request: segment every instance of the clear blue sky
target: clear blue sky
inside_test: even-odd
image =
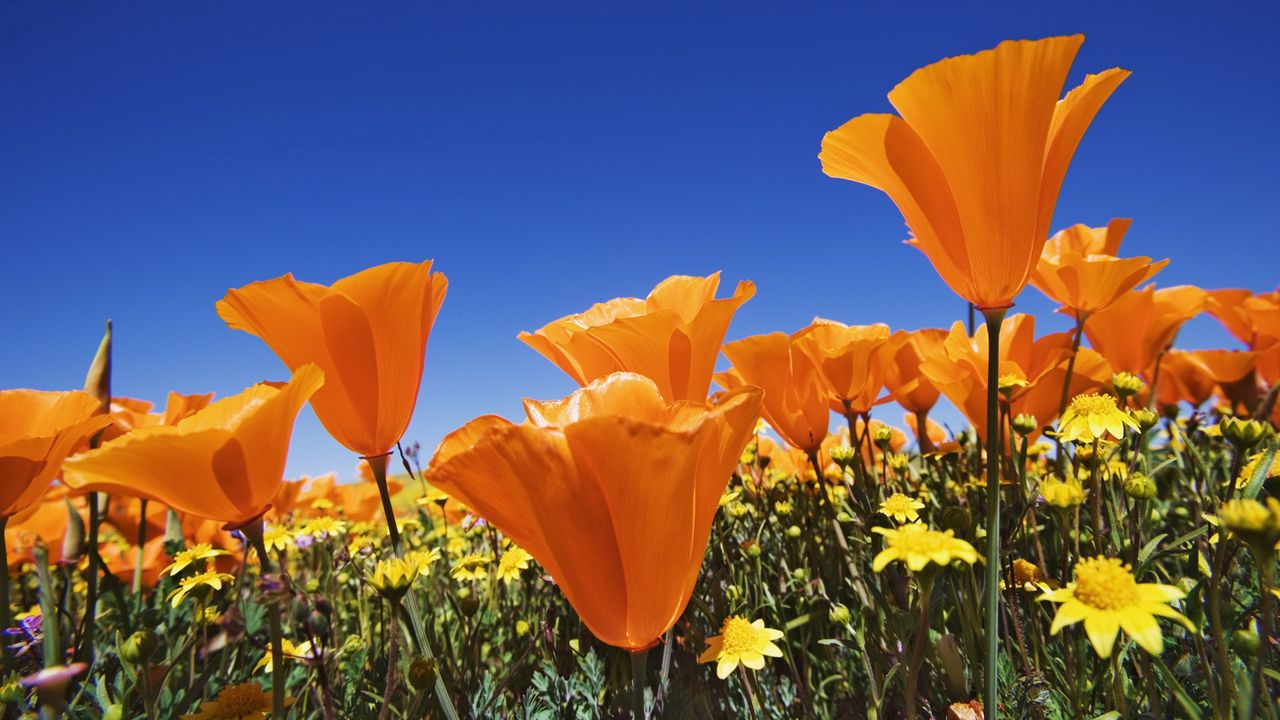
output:
[[[882,321],[897,329],[947,325],[965,312],[918,253],[900,244],[906,229],[891,201],[876,190],[822,176],[816,156],[822,134],[861,112],[889,110],[885,93],[915,68],[943,57],[988,48],[1003,39],[1081,32],[1088,36],[1070,80],[1116,65],[1135,71],[1093,123],[1067,178],[1054,225],[1136,218],[1123,252],[1173,258],[1160,282],[1269,289],[1277,285],[1276,210],[1280,187],[1280,58],[1273,36],[1280,19],[1275,3],[1039,3],[457,3],[218,2],[60,3],[6,0],[0,10],[0,319],[0,387],[77,388],[107,316],[116,320],[116,392],[162,402],[167,390],[233,392],[261,379],[284,379],[285,369],[259,339],[225,328],[213,308],[226,289],[289,272],[322,283],[389,260],[434,258],[452,284],[428,351],[423,391],[409,436],[431,449],[442,434],[483,412],[519,416],[519,397],[557,398],[575,387],[565,375],[516,340],[516,333],[617,295],[642,295],[665,275],[724,271],[727,285],[753,278],[760,293],[741,310],[728,337],[798,328],[816,314],[854,323]],[[330,439],[307,409],[297,426],[289,473],[352,472],[354,458]],[[1183,346],[1222,345],[1228,338],[1212,320],[1199,319],[1184,331]],[[1032,289],[1019,302],[1054,330],[1067,326]]]

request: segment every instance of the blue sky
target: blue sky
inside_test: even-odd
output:
[[[641,296],[666,275],[724,271],[726,285],[752,278],[760,291],[739,313],[728,338],[802,327],[814,315],[908,329],[948,325],[965,313],[920,254],[904,246],[902,218],[883,193],[822,175],[816,156],[822,134],[861,112],[889,110],[885,93],[914,69],[943,57],[992,47],[1002,39],[1082,32],[1088,36],[1068,84],[1113,65],[1134,70],[1086,135],[1065,184],[1053,226],[1136,218],[1122,252],[1173,258],[1160,283],[1275,288],[1275,209],[1280,187],[1280,54],[1271,37],[1280,15],[1274,3],[1187,4],[1061,3],[538,3],[55,3],[9,0],[0,11],[0,133],[1,387],[78,388],[106,317],[116,321],[116,391],[161,402],[168,390],[232,392],[287,372],[259,339],[225,328],[213,306],[228,288],[286,273],[325,283],[382,261],[433,258],[452,284],[429,347],[423,390],[409,436],[430,449],[442,434],[483,412],[518,417],[520,397],[561,397],[575,387],[560,371],[515,339],[516,333],[620,294]],[[296,429],[289,473],[352,472],[354,461],[305,409]],[[1214,321],[1202,317],[1185,328],[1180,345],[1197,348],[1230,342]],[[1053,330],[1067,325],[1033,289],[1018,304]]]

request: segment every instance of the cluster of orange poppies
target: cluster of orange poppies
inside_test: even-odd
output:
[[[853,327],[823,318],[792,334],[771,333],[723,343],[733,315],[756,291],[749,281],[718,300],[719,275],[668,278],[644,298],[616,298],[519,337],[583,386],[564,400],[526,403],[524,422],[481,416],[442,440],[425,478],[491,522],[545,567],[590,629],[606,643],[631,649],[651,647],[674,624],[691,597],[721,494],[760,416],[821,470],[832,410],[848,421],[850,443],[871,453],[872,408],[891,400],[900,404],[924,451],[949,441],[927,417],[942,395],[959,408],[991,447],[999,402],[1008,416],[1031,415],[1041,431],[1059,417],[1067,398],[1099,387],[1121,371],[1144,377],[1153,402],[1201,404],[1216,393],[1244,412],[1257,408],[1264,387],[1280,384],[1280,294],[1146,285],[1169,261],[1117,255],[1129,220],[1115,219],[1102,229],[1075,225],[1048,238],[1054,207],[1072,155],[1099,108],[1130,73],[1116,68],[1091,76],[1064,97],[1060,95],[1082,36],[1005,43],[981,54],[946,59],[913,73],[888,95],[899,114],[861,115],[825,136],[820,157],[825,173],[883,189],[902,211],[914,239],[949,287],[983,313],[988,322],[971,334],[963,327],[892,332],[884,325]],[[408,427],[420,385],[427,341],[448,284],[429,262],[379,265],[324,287],[284,276],[231,291],[216,306],[228,326],[260,336],[293,372],[289,382],[259,384],[228,398],[172,395],[163,415],[144,404],[83,393],[0,392],[0,522],[14,529],[50,507],[42,504],[60,470],[66,493],[102,492],[150,500],[194,518],[189,534],[247,527],[295,505],[301,487],[281,482],[289,439],[297,411],[308,401],[335,440],[367,460],[396,539],[386,488],[386,459]],[[1249,350],[1171,350],[1181,324],[1204,310],[1213,313]],[[1039,289],[1076,322],[1075,330],[1036,337],[1033,317],[1004,314],[1027,283]],[[343,499],[374,513],[379,497],[366,485],[361,497]],[[989,533],[988,555],[999,555],[998,533]],[[721,351],[733,367],[715,374]],[[713,380],[727,390],[708,399]]]

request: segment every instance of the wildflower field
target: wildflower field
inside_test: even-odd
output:
[[[1065,88],[1082,35],[1013,42],[921,67],[888,93],[896,114],[860,114],[819,139],[822,172],[887,193],[940,278],[970,309],[949,328],[902,329],[816,318],[807,327],[739,338],[730,323],[758,289],[749,279],[723,291],[720,276],[673,275],[644,296],[609,299],[516,337],[582,386],[564,399],[524,399],[524,417],[478,416],[428,449],[405,437],[420,389],[430,332],[447,305],[448,280],[431,262],[387,262],[322,286],[286,275],[231,290],[209,303],[228,328],[259,337],[284,363],[279,378],[226,397],[172,393],[163,408],[115,392],[110,324],[95,356],[86,337],[84,390],[0,390],[0,629],[0,701],[5,719],[484,718],[1280,718],[1276,564],[1280,538],[1280,293],[1161,285],[1164,266],[1194,259],[1125,256],[1123,217],[1101,227],[1055,224],[1054,208],[1074,153],[1130,72],[1109,68]],[[359,482],[283,477],[296,415],[308,402],[333,439],[358,459]],[[1213,317],[1248,349],[1187,349],[1176,343],[1181,326],[1202,313]],[[1013,305],[1022,292],[1043,293],[1075,327],[1047,334]],[[948,404],[968,422],[948,428],[934,420]]]

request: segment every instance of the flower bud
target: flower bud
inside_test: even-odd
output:
[[[1112,384],[1118,396],[1124,398],[1132,396],[1137,394],[1143,390],[1145,386],[1142,380],[1137,376],[1127,372],[1120,372],[1112,375]]]
[[[850,622],[851,618],[851,613],[847,606],[840,603],[835,603],[829,608],[828,615],[830,621],[836,624],[844,625]]]
[[[423,691],[429,688],[435,682],[438,672],[437,666],[434,659],[419,655],[411,661],[407,675],[409,683],[416,690]]]
[[[119,704],[112,704],[107,707],[102,716],[102,720],[125,720],[125,715],[123,706]]]
[[[1015,432],[1023,437],[1034,433],[1038,426],[1036,416],[1024,413],[1020,413],[1013,418],[1012,427]]]
[[[85,529],[81,517],[69,499],[65,501],[68,514],[68,521],[62,547],[62,562],[72,565],[78,562],[84,550]]]
[[[460,599],[458,604],[460,610],[464,616],[469,618],[475,615],[479,608],[479,599],[473,594],[468,594],[467,596]]]
[[[1246,628],[1235,631],[1232,635],[1230,642],[1230,646],[1237,654],[1242,656],[1251,660],[1256,657],[1261,645],[1260,637],[1256,629],[1250,628]]]
[[[154,633],[146,630],[141,630],[132,634],[120,645],[119,654],[122,661],[134,666],[146,666],[154,656],[158,647],[158,638]]]
[[[742,596],[743,592],[739,586],[735,584],[730,584],[725,589],[725,597],[730,603],[735,602]]]
[[[852,447],[845,445],[838,445],[830,449],[829,454],[831,461],[842,467],[849,467],[856,456]]]
[[[1228,417],[1221,422],[1220,427],[1222,434],[1240,450],[1245,451],[1253,447],[1270,435],[1271,429],[1269,423],[1251,419],[1244,419],[1237,417]]]
[[[1157,493],[1157,488],[1153,479],[1143,473],[1134,472],[1123,481],[1123,487],[1125,494],[1134,499],[1149,500],[1155,497]]]
[[[1147,408],[1140,408],[1130,411],[1130,415],[1137,423],[1139,427],[1139,431],[1144,433],[1155,427],[1159,420],[1159,416],[1154,412]]]
[[[967,508],[952,505],[944,508],[942,513],[941,522],[943,528],[951,530],[958,536],[967,536],[972,526],[972,517]]]
[[[800,528],[796,525],[792,525],[787,528],[786,533],[789,538],[799,538],[802,532]]]
[[[893,436],[892,429],[888,427],[882,426],[876,429],[873,436],[875,444],[881,449],[884,450],[888,448],[892,440]]]

